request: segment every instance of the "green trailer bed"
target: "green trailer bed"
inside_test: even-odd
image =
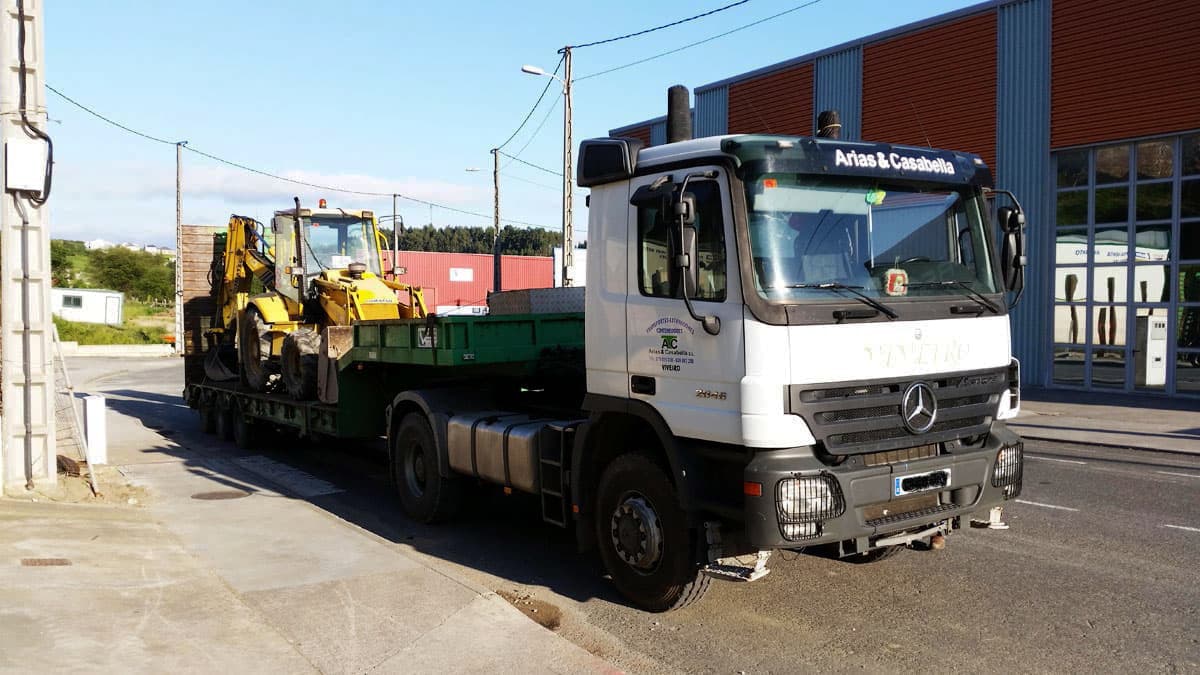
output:
[[[471,369],[490,366],[534,365],[541,359],[548,350],[584,349],[584,313],[556,313],[552,314],[524,314],[493,316],[449,317],[361,322],[354,325],[352,347],[338,360],[339,370],[357,363],[379,363]]]

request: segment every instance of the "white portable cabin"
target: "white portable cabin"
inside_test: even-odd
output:
[[[123,293],[111,290],[95,289],[51,288],[52,314],[70,321],[114,325],[120,325],[123,321]]]

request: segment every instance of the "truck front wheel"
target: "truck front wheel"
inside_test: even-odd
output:
[[[441,476],[436,445],[432,429],[423,415],[411,412],[402,419],[390,441],[392,476],[405,511],[411,517],[423,523],[435,523],[451,518],[457,510],[461,499],[461,483],[456,479]]]
[[[699,571],[684,513],[680,507],[676,490],[661,468],[645,456],[634,453],[620,456],[611,462],[603,472],[597,493],[596,527],[601,558],[616,587],[624,596],[643,609],[659,612],[683,608],[699,599],[708,588],[710,579]]]

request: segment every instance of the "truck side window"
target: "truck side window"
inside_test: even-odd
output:
[[[688,191],[695,195],[697,206],[696,224],[699,273],[699,284],[694,300],[722,302],[726,296],[726,262],[724,228],[720,190],[717,181],[690,181]],[[678,246],[678,233],[674,226],[670,228],[659,208],[639,207],[638,212],[638,237],[639,283],[642,294],[653,297],[681,298],[679,272],[671,263]]]

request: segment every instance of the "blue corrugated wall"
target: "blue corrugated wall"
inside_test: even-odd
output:
[[[698,138],[726,134],[728,129],[728,87],[723,85],[703,91],[698,91],[695,96],[694,129],[694,136]]]
[[[819,57],[816,61],[814,84],[814,108],[813,133],[815,133],[816,117],[822,110],[835,109],[840,112],[842,123],[842,138],[846,140],[861,140],[862,70],[862,51],[860,45],[845,50]]]
[[[651,124],[650,129],[650,142],[651,146],[656,146],[665,144],[667,141],[667,129],[665,119]]]
[[[1050,0],[1029,0],[998,7],[997,150],[996,187],[1014,191],[1026,211],[1028,265],[1024,297],[1011,315],[1014,354],[1021,360],[1023,384],[1043,385],[1048,383],[1050,349],[1047,327],[1051,325],[1052,307],[1054,211],[1052,207],[1050,137]]]

